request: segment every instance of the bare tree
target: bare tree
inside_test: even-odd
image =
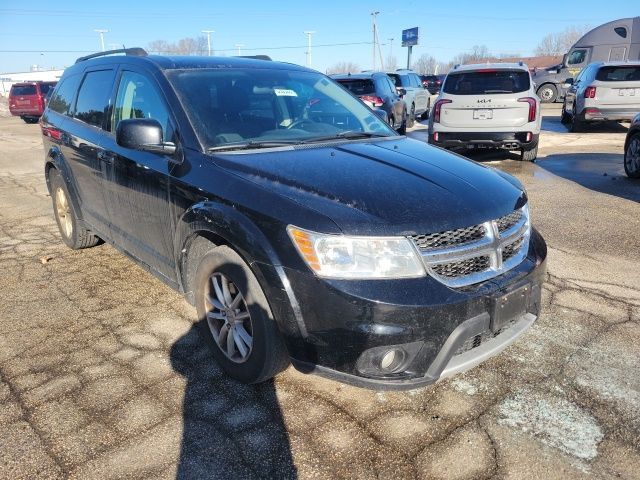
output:
[[[548,34],[542,38],[535,50],[535,54],[539,56],[554,55],[561,55],[567,52],[573,44],[591,28],[587,25],[579,26],[574,26],[567,27],[567,28],[561,32],[552,33]]]
[[[424,75],[429,74],[433,74],[436,69],[437,62],[435,58],[427,54],[422,54],[413,64],[411,68],[419,74]]]
[[[355,73],[360,71],[360,66],[352,62],[343,61],[338,63],[327,69],[327,74],[329,75],[333,74],[346,73]]]
[[[388,55],[385,60],[384,64],[387,71],[395,71],[398,67],[398,62],[397,57],[392,55]]]
[[[463,64],[478,63],[486,60],[491,58],[491,54],[488,49],[485,45],[474,45],[468,52],[464,52],[457,55],[453,58],[453,64]]]
[[[153,41],[148,44],[148,49],[154,53],[178,55],[205,55],[208,51],[207,42],[207,38],[203,36],[193,38],[189,37],[183,38],[174,43],[170,43],[164,40],[157,40]]]

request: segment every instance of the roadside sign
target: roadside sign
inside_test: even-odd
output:
[[[419,33],[419,27],[413,27],[413,28],[402,30],[402,47],[407,47],[411,46],[418,45]]]

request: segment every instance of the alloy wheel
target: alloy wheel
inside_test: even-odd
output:
[[[55,194],[55,198],[56,210],[62,231],[62,232],[66,238],[71,238],[73,231],[73,226],[70,206],[67,197],[63,188],[57,187]]]
[[[632,177],[640,176],[640,136],[636,135],[630,141],[624,158],[626,171],[628,172],[629,176],[634,176]]]
[[[207,324],[216,344],[228,359],[236,363],[243,363],[248,359],[252,351],[253,337],[253,327],[250,314],[242,294],[233,282],[222,273],[215,272],[209,277],[205,291],[205,303]]]

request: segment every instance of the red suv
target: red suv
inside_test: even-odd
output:
[[[45,98],[48,92],[54,88],[57,82],[53,81],[48,82],[40,81],[15,83],[11,88],[9,96],[9,108],[12,115],[21,117],[27,123],[36,123],[39,119],[43,112],[45,107]]]

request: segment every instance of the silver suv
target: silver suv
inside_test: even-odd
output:
[[[429,143],[446,148],[458,147],[475,148],[498,148],[506,150],[520,150],[522,160],[533,161],[537,158],[538,142],[541,126],[540,101],[536,94],[527,66],[521,63],[458,65],[447,75],[440,93],[434,105],[429,124]]]
[[[406,105],[408,114],[407,119],[407,127],[412,127],[417,117],[424,118],[428,117],[430,106],[430,92],[424,87],[420,78],[413,70],[399,69],[394,72],[388,72],[387,74],[391,79],[397,90],[403,89],[407,92],[401,96]]]
[[[572,132],[578,131],[583,127],[585,122],[602,120],[621,121],[631,121],[640,110],[640,62],[596,62],[588,65],[581,71],[575,79],[566,79],[571,86],[565,97],[562,113],[562,120]]]

